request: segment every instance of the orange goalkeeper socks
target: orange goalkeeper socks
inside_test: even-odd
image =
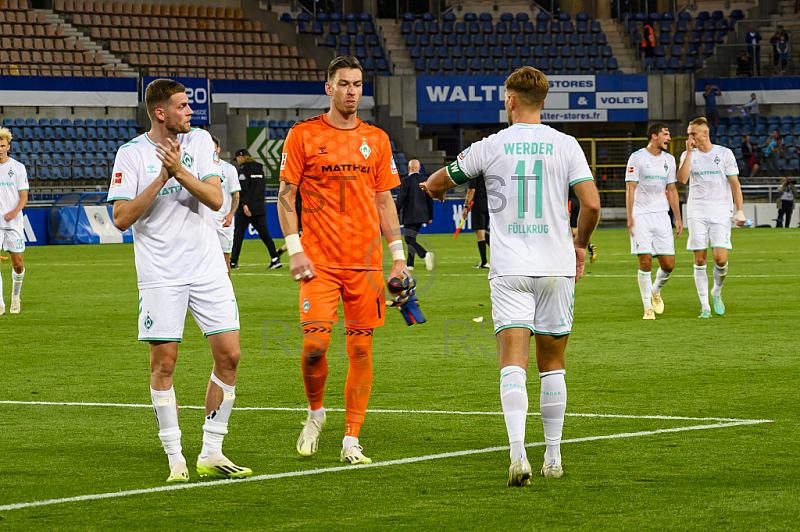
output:
[[[305,390],[311,410],[319,410],[323,405],[325,383],[328,373],[328,367],[326,353],[331,338],[331,324],[311,323],[303,325],[304,340],[302,362],[302,370]]]
[[[349,362],[349,366],[345,389],[346,419],[346,430],[345,435],[357,438],[364,419],[370,395],[373,375],[371,354],[372,340],[372,329],[366,330],[346,329],[346,346]]]

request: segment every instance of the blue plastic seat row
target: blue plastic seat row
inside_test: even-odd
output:
[[[552,70],[560,71],[565,70],[575,74],[606,70],[614,71],[619,69],[617,60],[612,57],[606,59],[600,58],[583,58],[579,59],[570,57],[565,59],[559,58],[551,59],[547,58],[529,59],[525,60],[518,58],[509,60],[505,58],[497,59],[492,58],[478,59],[446,59],[442,60],[436,59],[419,59],[415,61],[415,68],[416,72],[456,71],[460,72],[497,71],[507,74],[511,70],[515,70],[527,64],[543,71]]]
[[[432,36],[428,35],[406,35],[405,40],[406,47],[419,46],[488,46],[513,46],[534,45],[577,46],[582,45],[586,46],[594,44],[603,45],[607,44],[607,39],[604,33],[590,35],[573,35],[569,36],[561,35],[553,36],[549,34],[540,35],[536,34],[524,35],[505,35],[501,36],[493,35],[449,35],[445,36],[441,35]]]

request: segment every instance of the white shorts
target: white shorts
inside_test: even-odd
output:
[[[25,239],[23,231],[22,229],[9,228],[5,229],[0,229],[0,240],[2,240],[2,250],[12,253],[23,253],[25,250]]]
[[[233,225],[226,228],[218,227],[216,231],[222,250],[224,254],[230,254],[232,250],[234,235],[234,229]]]
[[[720,218],[704,218],[689,218],[687,222],[689,234],[687,242],[687,250],[692,251],[704,250],[708,249],[709,245],[713,248],[717,248],[732,249],[731,240],[731,221],[730,217]]]
[[[575,277],[533,277],[512,275],[496,277],[490,280],[492,312],[495,334],[504,329],[514,327],[526,327],[536,334],[560,336],[569,334],[573,320],[573,310]]]
[[[196,322],[205,336],[239,329],[238,308],[230,279],[225,275],[216,278],[187,285],[140,289],[139,320],[138,318],[139,340],[146,341],[181,341],[187,309],[191,312]]]
[[[634,217],[634,236],[630,236],[631,246],[631,254],[636,255],[650,254],[653,255],[674,255],[675,253],[671,222],[668,213],[662,212],[660,213],[652,213],[642,214]]]

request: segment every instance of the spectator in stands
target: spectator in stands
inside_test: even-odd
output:
[[[776,43],[776,49],[779,55],[778,55],[780,63],[780,72],[781,76],[787,69],[788,65],[788,57],[789,47],[788,38],[785,34],[780,36],[780,40]]]
[[[772,176],[777,176],[780,157],[785,154],[785,148],[783,145],[783,139],[777,135],[773,135],[768,139],[768,143],[764,151],[764,167],[767,175]],[[776,129],[773,133],[777,133]]]
[[[756,152],[758,148],[751,140],[751,136],[749,134],[745,136],[741,146],[744,160],[744,167],[742,173],[742,177],[755,177],[757,174],[760,166],[756,160]]]
[[[269,233],[266,217],[265,196],[265,175],[263,166],[254,160],[246,149],[242,148],[237,151],[235,156],[239,169],[239,180],[241,188],[240,198],[241,202],[235,218],[234,240],[230,262],[231,269],[238,269],[238,260],[246,230],[251,223],[269,251],[271,259],[270,269],[276,269],[282,267],[274,243]]]
[[[719,115],[716,97],[722,94],[718,86],[714,85],[706,85],[704,95],[705,103],[706,117],[709,123],[713,123],[714,127],[712,134],[716,134],[719,124]]]
[[[736,73],[737,77],[743,78],[751,76],[752,66],[748,55],[746,51],[742,51],[740,56],[737,60],[737,66]]]
[[[749,31],[745,37],[746,43],[748,44],[747,51],[750,56],[753,69],[752,71],[754,76],[761,76],[760,51],[760,42],[762,39],[761,35],[755,30],[754,25],[749,25]]]
[[[748,103],[744,104],[740,107],[744,110],[750,115],[750,119],[753,132],[754,132],[758,125],[759,116],[759,106],[756,95],[755,93],[751,93],[751,99]]]
[[[795,202],[798,196],[794,181],[789,181],[787,177],[783,177],[781,186],[778,191],[777,207],[779,211],[776,227],[781,227],[780,222],[783,221],[783,228],[789,228]]]
[[[645,58],[650,58],[654,57],[654,50],[656,45],[656,41],[654,32],[652,27],[648,24],[643,27],[641,47]]]
[[[419,184],[427,181],[421,171],[421,165],[418,160],[413,159],[408,162],[408,176],[403,179],[397,196],[396,206],[400,222],[403,226],[404,236],[407,246],[408,257],[407,262],[408,269],[413,269],[416,254],[425,260],[426,270],[432,270],[434,265],[434,253],[427,251],[416,241],[417,235],[423,224],[432,223],[433,211],[433,199],[420,188]]]
[[[778,25],[774,34],[770,39],[770,43],[772,44],[773,48],[773,74],[778,73],[778,68],[780,56],[780,53],[778,49],[778,44],[781,39],[783,35],[788,43],[788,33],[784,29],[782,25]]]

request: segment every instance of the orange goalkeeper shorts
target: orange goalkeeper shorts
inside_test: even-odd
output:
[[[338,321],[337,312],[340,296],[343,302],[346,328],[359,329],[371,329],[384,325],[385,308],[385,291],[382,270],[353,270],[337,269],[315,266],[316,276],[310,280],[301,282],[299,297],[301,323],[320,321],[333,323]]]

